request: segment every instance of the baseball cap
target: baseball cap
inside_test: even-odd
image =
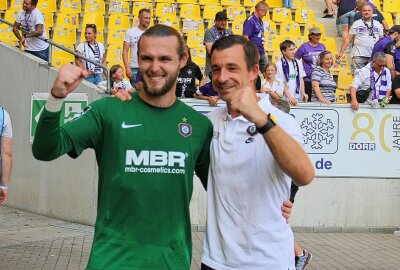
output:
[[[313,27],[309,30],[309,34],[322,34],[322,33],[319,27]]]
[[[221,12],[217,12],[215,16],[215,20],[228,19],[226,12],[220,11]]]
[[[400,33],[400,25],[394,25],[389,29],[389,33],[393,33],[396,32]]]

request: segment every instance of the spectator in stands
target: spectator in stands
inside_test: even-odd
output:
[[[38,38],[47,39],[46,29],[44,21],[44,17],[42,13],[37,7],[38,0],[24,0],[22,6],[23,6],[22,10],[18,12],[16,20],[13,26],[13,31],[14,35],[19,39],[19,48],[25,47],[25,51],[38,57],[48,62],[49,60],[49,44]],[[24,30],[29,32],[29,34],[25,33],[20,34],[19,29]]]
[[[350,41],[354,39],[354,42],[351,53],[352,57],[352,63],[351,63],[353,74],[355,69],[360,69],[369,63],[372,52],[374,45],[379,39],[383,37],[383,30],[382,26],[379,22],[372,19],[372,8],[368,3],[362,7],[362,19],[355,21],[350,29],[350,33],[347,37],[343,42],[340,53],[338,54],[337,59],[341,58],[350,42]]]
[[[400,75],[397,75],[394,79],[392,83],[392,90],[390,104],[400,104]]]
[[[333,63],[333,57],[330,51],[325,50],[319,54],[318,66],[313,70],[311,80],[312,78],[312,89],[313,87],[312,100],[313,102],[318,101],[328,104],[335,102],[335,94],[337,85],[333,78],[329,70]]]
[[[264,79],[262,81],[262,85],[260,91],[260,93],[268,94],[271,98],[275,99],[279,99],[283,97],[285,90],[286,84],[282,81],[280,81],[276,79],[277,71],[277,67],[275,63],[271,62],[267,64],[266,68],[263,72]]]
[[[202,79],[203,81],[203,76],[199,66],[193,62],[191,58],[190,49],[185,45],[185,52],[189,55],[186,65],[182,68],[181,68],[177,79],[176,88],[176,96],[182,98],[193,98],[197,90],[196,78],[199,82],[200,87],[203,84]]]
[[[304,78],[304,82],[305,92],[308,96],[308,101],[311,101],[312,91],[311,78],[312,70],[316,67],[319,55],[322,51],[327,50],[324,44],[320,43],[321,34],[322,34],[321,30],[317,27],[314,27],[309,30],[308,38],[310,42],[303,43],[298,49],[295,54],[295,57],[300,60],[301,58],[306,75]]]
[[[370,2],[367,0],[358,0],[356,6],[356,12],[354,17],[354,21],[356,21],[360,19],[362,19],[362,14],[361,9],[365,4],[369,4],[372,8],[373,10],[372,19],[379,21],[382,24],[384,31],[385,32],[389,30],[389,27],[384,17],[380,11]]]
[[[293,0],[282,0],[282,4],[283,8],[287,8],[290,9],[292,8]]]
[[[96,41],[97,29],[96,24],[87,24],[85,28],[84,34],[86,42],[82,43],[78,45],[76,51],[86,57],[96,62],[105,66],[107,65],[106,54],[105,48],[103,44]],[[98,85],[103,79],[102,75],[104,72],[102,68],[98,66],[76,57],[76,65],[83,69],[87,71],[89,75],[84,79],[96,85]]]
[[[268,62],[264,47],[265,38],[264,35],[264,27],[262,19],[268,11],[268,4],[264,1],[260,1],[255,5],[255,10],[251,16],[244,22],[243,27],[243,36],[251,41],[258,47],[260,55],[259,66],[260,70],[264,70]]]
[[[121,65],[113,65],[110,69],[109,75],[110,85],[111,86],[110,93],[112,95],[119,91],[127,91],[131,93],[135,92],[135,90],[127,79],[124,78],[124,71]],[[100,89],[105,89],[107,85],[107,81],[103,81],[98,85]]]
[[[326,9],[324,11],[325,15],[321,18],[334,18],[334,13],[332,0],[325,0],[326,5]]]
[[[391,75],[389,69],[385,67],[386,63],[386,55],[382,52],[377,52],[374,56],[373,61],[368,64],[364,67],[359,70],[356,74],[353,81],[350,86],[351,106],[353,110],[359,110],[359,103],[371,104],[371,105],[375,106],[386,96],[390,96],[391,86],[392,86]]]
[[[394,64],[396,76],[399,75],[400,75],[400,41],[398,41],[396,45],[396,48],[394,56]]]
[[[209,82],[208,82],[199,88],[196,92],[195,96],[197,99],[206,100],[208,101],[211,106],[216,106],[219,99],[218,93],[215,90],[212,85],[211,78],[211,72],[209,75]]]
[[[340,23],[342,31],[342,41],[346,40],[349,33],[350,28],[354,21],[356,2],[355,0],[343,0],[345,1],[337,0],[333,0],[332,2],[337,5],[338,5],[338,11],[337,15],[339,18]]]
[[[6,203],[8,195],[8,187],[12,169],[12,127],[10,117],[8,113],[5,109],[0,106],[0,145],[1,155],[0,153],[1,158],[0,169],[0,205]]]
[[[375,44],[371,55],[371,62],[376,52],[384,52],[386,55],[386,61],[387,61],[386,65],[389,70],[390,70],[392,78],[396,77],[396,72],[394,63],[395,61],[396,48],[396,44],[400,39],[400,25],[394,25],[389,29],[388,34],[389,35],[386,35]]]
[[[228,36],[233,34],[233,32],[229,29],[227,29],[227,22],[228,18],[226,12],[221,11],[216,13],[214,26],[211,28],[206,30],[204,36],[204,43],[206,50],[206,60],[205,73],[205,77],[208,78],[211,68],[210,55],[212,44],[217,40],[224,36]]]
[[[284,40],[280,45],[280,49],[282,53],[282,58],[277,64],[277,79],[284,82],[286,86],[285,90],[284,97],[291,105],[295,105],[301,100],[307,101],[308,97],[304,89],[304,81],[303,79],[306,75],[303,66],[301,62],[295,58],[295,54],[296,48],[295,43],[289,40]]]
[[[139,39],[144,32],[149,27],[151,18],[151,11],[148,9],[141,9],[138,14],[139,24],[134,27],[129,29],[126,34],[123,45],[123,51],[122,56],[126,72],[126,76],[130,79],[131,84],[135,89],[135,82],[137,74],[139,69],[138,64],[137,46]],[[130,61],[128,61],[129,49],[130,51]]]

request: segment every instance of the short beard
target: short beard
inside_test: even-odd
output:
[[[146,80],[143,80],[143,89],[146,94],[152,97],[159,97],[163,96],[173,89],[175,92],[175,90],[173,87],[176,82],[179,72],[179,68],[177,72],[177,73],[170,77],[170,79],[168,79],[163,87],[159,90],[153,88],[149,88],[147,84],[146,85]]]

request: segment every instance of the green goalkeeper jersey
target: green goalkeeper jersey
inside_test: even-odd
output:
[[[91,148],[95,150],[99,171],[98,196],[98,207],[93,244],[87,269],[124,269],[135,270],[190,269],[192,245],[189,206],[193,188],[193,176],[194,170],[206,187],[209,162],[209,149],[213,126],[207,118],[178,100],[169,108],[154,107],[141,100],[138,94],[134,94],[132,100],[124,102],[114,98],[105,98],[94,102],[76,119],[59,127],[59,112],[55,113],[44,110],[38,125],[32,149],[36,158],[43,160],[52,160],[67,152],[72,157],[78,157],[84,149]]]

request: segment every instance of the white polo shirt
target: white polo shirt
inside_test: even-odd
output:
[[[207,192],[207,224],[202,253],[202,262],[212,268],[220,270],[244,269],[248,270],[283,269],[295,269],[294,262],[294,240],[291,228],[282,215],[281,208],[283,202],[289,198],[290,192],[291,179],[283,173],[271,153],[262,135],[257,133],[252,136],[248,131],[254,124],[250,122],[241,116],[233,119],[228,114],[227,107],[220,107],[208,114],[214,128],[211,146],[211,162],[209,173]],[[302,143],[302,134],[299,126],[294,118],[272,106],[268,97],[262,99],[259,103],[263,110],[274,115],[279,125],[298,142]]]
[[[132,28],[131,28],[126,32],[126,36],[125,37],[124,42],[128,42],[130,46],[130,67],[133,68],[138,68],[138,55],[137,57],[138,49],[138,42],[141,36],[144,32],[145,31],[140,29],[136,26]]]
[[[287,83],[288,89],[291,95],[295,98],[300,100],[301,98],[301,82],[300,85],[299,93],[296,93],[296,80],[297,72],[295,68],[295,65],[293,61],[288,61],[289,69],[289,80]],[[277,74],[276,79],[279,81],[285,82],[286,80],[284,72],[282,66],[282,60],[281,60],[276,64],[277,66]],[[299,69],[300,78],[304,78],[306,75],[303,65],[301,61],[297,59],[293,59],[297,62],[297,67],[298,65]],[[283,99],[287,100],[287,96],[285,94]]]
[[[12,127],[10,117],[8,113],[5,109],[1,109],[1,106],[0,108],[0,113],[3,113],[4,111],[3,120],[3,126],[4,127],[0,127],[0,129],[2,128],[2,132],[0,137],[4,137],[11,138],[13,137],[12,131]]]

